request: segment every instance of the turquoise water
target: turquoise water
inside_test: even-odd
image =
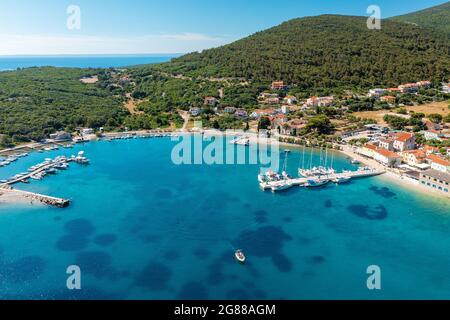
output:
[[[8,56],[0,57],[0,71],[9,70],[14,70],[18,68],[38,67],[47,66],[61,67],[82,68],[98,68],[123,67],[144,64],[148,64],[166,62],[178,55],[108,55],[104,56],[98,55],[92,56]]]
[[[78,144],[75,149],[32,154],[9,167],[0,168],[0,179],[20,172],[46,158],[84,150],[93,163],[85,168],[72,163],[69,170],[19,188],[72,199],[72,205],[65,210],[34,205],[0,207],[0,298],[39,299],[200,299],[447,299],[450,292],[450,206],[448,201],[403,190],[381,177],[360,180],[341,186],[330,185],[322,189],[312,190],[297,188],[278,194],[260,191],[256,181],[259,165],[175,166],[171,161],[171,151],[175,143],[166,138],[157,140],[134,140]],[[366,288],[366,267],[376,264],[382,269],[382,290],[374,292]],[[66,290],[66,267],[79,264],[82,272],[82,291]],[[243,248],[249,263],[239,266],[233,256],[235,248]],[[302,154],[294,151],[289,157],[289,170],[294,174]],[[338,156],[335,161],[337,168],[354,168],[345,157]]]

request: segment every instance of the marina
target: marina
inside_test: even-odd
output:
[[[347,298],[368,299],[372,293],[363,285],[351,281],[356,269],[364,275],[368,262],[397,267],[386,270],[384,281],[397,291],[385,290],[380,293],[380,298],[419,297],[407,290],[415,279],[424,290],[420,297],[445,297],[449,289],[448,282],[436,284],[430,279],[444,273],[449,261],[448,254],[449,235],[443,228],[448,222],[448,204],[405,190],[382,176],[355,180],[343,187],[332,187],[331,180],[324,189],[293,188],[275,195],[261,192],[255,181],[262,165],[210,166],[181,166],[171,163],[170,156],[175,142],[165,138],[120,140],[112,142],[102,141],[74,146],[73,150],[55,150],[49,153],[33,153],[7,168],[2,168],[5,177],[13,176],[48,158],[64,155],[68,158],[82,150],[91,161],[88,168],[69,161],[69,168],[54,175],[46,175],[42,180],[25,185],[20,182],[14,186],[27,192],[62,196],[74,202],[62,211],[53,205],[40,205],[37,200],[25,198],[27,202],[2,206],[1,243],[14,243],[5,249],[4,257],[14,263],[30,256],[33,268],[46,265],[35,278],[28,280],[30,291],[19,291],[24,282],[8,281],[8,287],[0,292],[6,298],[12,290],[24,298],[42,297],[61,300],[64,296],[58,295],[61,282],[54,273],[74,263],[84,265],[88,273],[84,280],[86,288],[99,288],[97,274],[105,280],[104,286],[92,293],[93,298],[121,297],[131,299],[156,298],[173,299],[188,290],[197,297],[199,293],[190,284],[194,276],[199,289],[211,299],[239,298],[243,293],[249,298]],[[301,148],[293,148],[287,162],[287,173],[297,178],[302,156]],[[345,156],[335,153],[333,168],[338,172],[358,170]],[[153,274],[165,274],[165,282],[158,282],[158,291],[154,289]],[[329,285],[344,287],[346,294],[325,291]],[[316,147],[313,154],[313,166],[319,167],[320,151]],[[240,248],[246,259],[243,266],[235,255]],[[301,288],[291,286],[295,276],[304,284]],[[412,261],[420,266],[412,270],[408,265]],[[7,197],[16,191],[0,190]],[[429,254],[418,257],[416,248]],[[220,202],[220,209],[212,204],[212,199]],[[284,158],[281,154],[280,179]],[[248,283],[257,283],[253,291]],[[375,238],[380,246],[372,246]],[[337,271],[333,274],[329,273],[330,268]],[[417,226],[428,225],[426,230]]]
[[[331,164],[328,168],[328,148],[324,150],[320,149],[320,165],[314,168],[312,158],[313,152],[311,149],[311,157],[309,165],[310,169],[305,169],[305,148],[303,148],[303,155],[300,159],[303,164],[298,170],[299,178],[291,178],[287,172],[287,163],[289,151],[285,149],[285,155],[282,174],[278,174],[270,170],[265,173],[258,175],[258,180],[261,190],[270,190],[274,192],[284,191],[296,186],[310,188],[316,188],[324,186],[331,182],[338,184],[343,184],[348,183],[354,179],[377,176],[385,173],[385,170],[371,168],[369,167],[362,167],[355,170],[344,170],[340,173],[333,169],[334,153],[331,157]],[[352,161],[351,164],[357,164]]]
[[[71,157],[59,156],[54,159],[47,158],[44,162],[40,163],[29,168],[27,172],[19,173],[8,179],[2,180],[0,184],[0,190],[4,192],[12,192],[19,196],[29,199],[32,204],[35,201],[49,205],[63,208],[69,206],[70,200],[29,192],[13,189],[13,185],[20,183],[30,184],[30,180],[42,180],[47,175],[53,175],[58,173],[58,171],[67,170],[70,162],[79,163],[77,164],[86,165],[90,163],[89,159],[84,156],[84,151],[79,151],[77,156],[73,155]]]
[[[268,181],[260,181],[260,186],[262,190],[266,190],[270,189],[274,192],[286,190],[296,186],[303,187],[320,187],[332,182],[339,184],[348,182],[353,179],[377,176],[382,174],[386,171],[365,167],[355,171],[348,171],[340,173],[335,173],[318,176],[302,177],[297,178],[293,179],[284,179]]]

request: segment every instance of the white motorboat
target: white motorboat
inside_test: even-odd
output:
[[[325,185],[329,183],[329,180],[323,179],[325,180],[317,179],[308,179],[306,185],[304,186],[309,187],[320,187]]]
[[[333,182],[337,184],[342,184],[347,183],[352,179],[349,177],[338,177],[334,179]]]
[[[235,257],[237,261],[241,263],[245,263],[246,259],[246,258],[242,250],[237,250],[235,253]]]
[[[283,191],[288,189],[292,187],[293,186],[292,182],[288,181],[282,181],[276,184],[271,186],[272,193],[273,192]]]

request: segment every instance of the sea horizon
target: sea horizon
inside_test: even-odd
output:
[[[86,54],[76,55],[69,54],[67,55],[8,55],[0,56],[0,71],[13,71],[19,68],[42,67],[57,67],[80,68],[97,68],[128,67],[146,64],[151,64],[167,62],[173,58],[181,56],[183,54],[91,54]]]

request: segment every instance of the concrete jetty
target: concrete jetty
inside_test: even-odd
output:
[[[341,173],[336,173],[306,178],[306,177],[295,178],[291,179],[286,179],[278,181],[274,181],[264,182],[260,183],[260,187],[264,190],[275,188],[286,184],[290,187],[297,186],[303,187],[308,185],[308,180],[315,179],[319,181],[332,181],[338,179],[345,179],[343,178],[354,179],[376,176],[385,173],[385,170],[373,169],[367,169],[365,170],[349,171]]]
[[[8,193],[12,195],[16,199],[20,202],[29,202],[31,203],[36,202],[55,207],[62,208],[67,208],[70,204],[70,200],[61,198],[53,197],[36,193],[30,192],[14,189],[10,187],[0,187],[0,192],[4,193]]]

